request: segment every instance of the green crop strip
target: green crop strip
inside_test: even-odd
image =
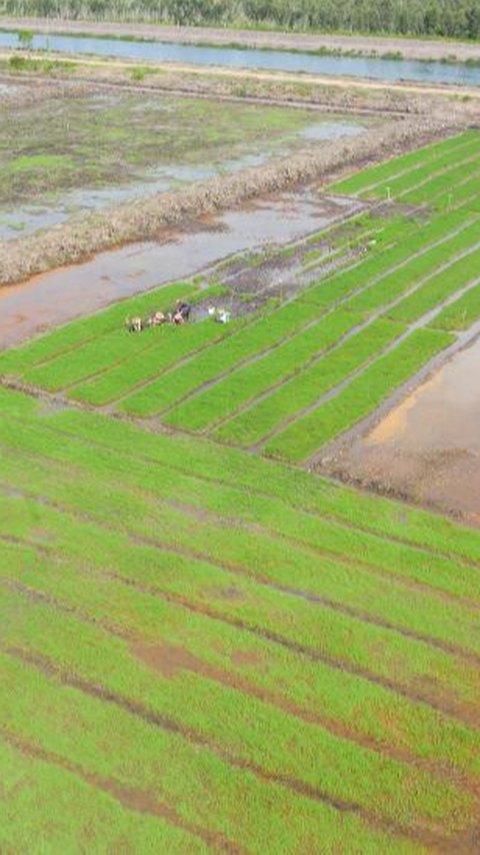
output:
[[[418,188],[418,192],[422,199],[429,200],[426,189],[430,184],[447,182],[458,174],[459,169],[469,169],[474,171],[479,162],[478,147],[479,136],[476,137],[459,150],[450,151],[446,154],[416,168],[406,173],[390,179],[374,188],[372,195],[383,198],[387,195],[394,199],[399,198],[405,199]],[[425,196],[421,195],[425,188]]]
[[[439,329],[450,330],[465,330],[480,318],[480,285],[477,285],[461,296],[458,300],[447,306],[430,322],[429,326]]]
[[[453,263],[445,270],[433,277],[412,294],[404,299],[392,309],[388,311],[388,316],[401,322],[411,323],[428,312],[433,310],[463,287],[479,279],[480,249]]]
[[[477,138],[477,133],[473,130],[459,136],[452,137],[439,143],[435,143],[393,159],[364,171],[358,173],[344,180],[330,185],[329,191],[349,195],[356,195],[364,193],[379,184],[397,177],[401,172],[414,169],[418,166],[423,165],[427,166],[438,158],[451,152],[461,152],[465,146],[469,146],[471,141]]]
[[[136,296],[120,302],[90,317],[75,321],[17,348],[0,353],[0,373],[5,374],[14,372],[18,374],[56,359],[68,359],[70,352],[104,336],[113,333],[123,326],[126,317],[141,316],[153,311],[169,309],[178,298],[186,297],[193,298],[197,291],[191,283],[176,283],[159,288],[146,294]]]
[[[367,288],[360,294],[349,301],[348,307],[355,311],[373,311],[396,299],[423,279],[434,274],[439,267],[446,266],[445,272],[438,275],[449,277],[451,266],[462,265],[464,258],[452,265],[452,256],[458,253],[471,251],[478,245],[480,236],[478,222],[465,226],[450,238],[406,262],[402,267],[383,277],[373,285]],[[477,255],[473,252],[467,259],[473,258]]]
[[[268,314],[268,323],[264,318],[229,337],[214,348],[210,348],[195,357],[187,364],[174,368],[164,379],[163,377],[126,399],[118,409],[143,416],[153,415],[167,408],[177,400],[193,391],[196,387],[216,377],[220,369],[224,371],[246,358],[262,350],[275,345],[284,337],[288,337],[311,319],[311,308],[297,300]]]
[[[203,429],[226,417],[243,403],[265,391],[274,383],[299,372],[304,368],[304,364],[336,343],[338,339],[363,321],[363,317],[339,309],[321,319],[312,326],[302,330],[284,344],[251,363],[238,369],[203,393],[190,399],[184,404],[176,408],[164,419],[167,424],[193,430]]]
[[[267,452],[295,460],[306,459],[320,447],[352,426],[371,412],[393,391],[415,373],[430,359],[437,353],[452,343],[453,337],[446,333],[434,333],[434,331],[416,330],[406,340],[390,353],[379,359],[335,397],[294,423],[268,443],[266,447]]]
[[[456,338],[449,331],[466,329],[479,318],[477,211],[480,178],[467,175],[479,134],[471,132],[364,173],[358,193],[394,183],[409,201],[427,202],[421,216],[362,215],[330,235],[347,266],[308,286],[286,305],[270,304],[225,326],[206,321],[129,336],[122,328],[125,316],[168,308],[182,295],[195,302],[225,289],[204,292],[193,283],[174,283],[65,327],[0,356],[0,554],[1,671],[0,730],[4,811],[0,848],[66,851],[84,847],[179,853],[223,850],[259,853],[325,850],[375,852],[449,851],[469,837],[476,818],[480,763],[477,728],[480,712],[480,537],[477,531],[419,509],[350,489],[283,462],[305,460],[370,414]],[[60,402],[41,389],[63,392],[79,401],[116,408],[116,418]],[[38,398],[5,388],[16,379],[37,386]],[[125,413],[159,416],[166,424],[136,425]],[[314,235],[312,246],[322,251],[322,235]],[[211,439],[185,432],[211,432]]]
[[[383,347],[387,346],[404,332],[404,327],[380,318],[346,341],[312,366],[274,391],[267,397],[216,430],[213,435],[224,441],[226,440],[248,446],[258,443],[284,421],[303,409],[312,405],[323,395],[327,393],[351,374],[380,353]]]

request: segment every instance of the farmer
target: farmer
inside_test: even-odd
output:
[[[182,324],[188,321],[191,311],[191,305],[181,300],[176,300],[175,312],[173,318],[174,323],[178,324]]]
[[[161,311],[157,311],[151,318],[151,325],[155,326],[157,325],[161,325],[167,322],[167,318],[165,314]]]
[[[126,324],[127,328],[129,332],[141,332],[144,328],[144,323],[141,317],[136,316],[131,319],[127,319]]]

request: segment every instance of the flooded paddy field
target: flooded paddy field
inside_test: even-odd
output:
[[[480,526],[480,338],[476,337],[474,342],[456,354],[377,421],[376,425],[350,441],[348,445],[340,448],[325,468],[363,485],[461,516],[470,523]]]
[[[210,100],[129,94],[101,94],[87,98],[52,100],[47,106],[31,104],[19,110],[12,108],[11,120],[0,124],[0,240],[28,234],[99,210],[179,188],[191,183],[265,164],[271,158],[295,153],[309,145],[317,146],[359,135],[378,126],[380,119],[330,114],[323,116],[308,110],[211,101]]]

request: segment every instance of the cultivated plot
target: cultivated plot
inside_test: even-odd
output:
[[[204,852],[210,851],[291,852],[321,851],[413,853],[468,846],[478,822],[480,675],[479,663],[480,535],[444,519],[333,485],[311,474],[194,437],[159,435],[105,416],[65,408],[6,389],[0,390],[0,594],[2,619],[0,728],[3,798],[0,840],[4,850],[124,847],[135,851]]]
[[[459,307],[462,328],[477,320],[479,311],[480,213],[480,161],[478,132],[472,131],[429,147],[364,173],[353,188],[349,179],[334,189],[361,193],[388,180],[392,203],[361,214],[352,222],[352,241],[344,235],[331,245],[332,272],[298,291],[295,298],[270,304],[223,327],[206,320],[182,329],[151,330],[134,341],[119,324],[120,312],[128,312],[128,303],[59,331],[0,357],[0,371],[5,378],[78,402],[190,433],[203,433],[230,445],[237,445],[296,462],[312,461],[321,449],[372,412],[394,392],[443,351],[462,342],[456,327],[455,305]],[[403,182],[401,194],[393,200],[394,176]],[[150,306],[162,300],[162,291],[147,296]],[[451,191],[453,175],[457,176],[454,200]],[[307,263],[315,271],[315,251]]]

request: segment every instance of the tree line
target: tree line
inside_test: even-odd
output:
[[[55,18],[170,23],[181,25],[272,27],[295,31],[354,32],[424,36],[439,36],[463,39],[480,39],[480,0],[0,0],[0,13],[10,15],[51,17]]]

